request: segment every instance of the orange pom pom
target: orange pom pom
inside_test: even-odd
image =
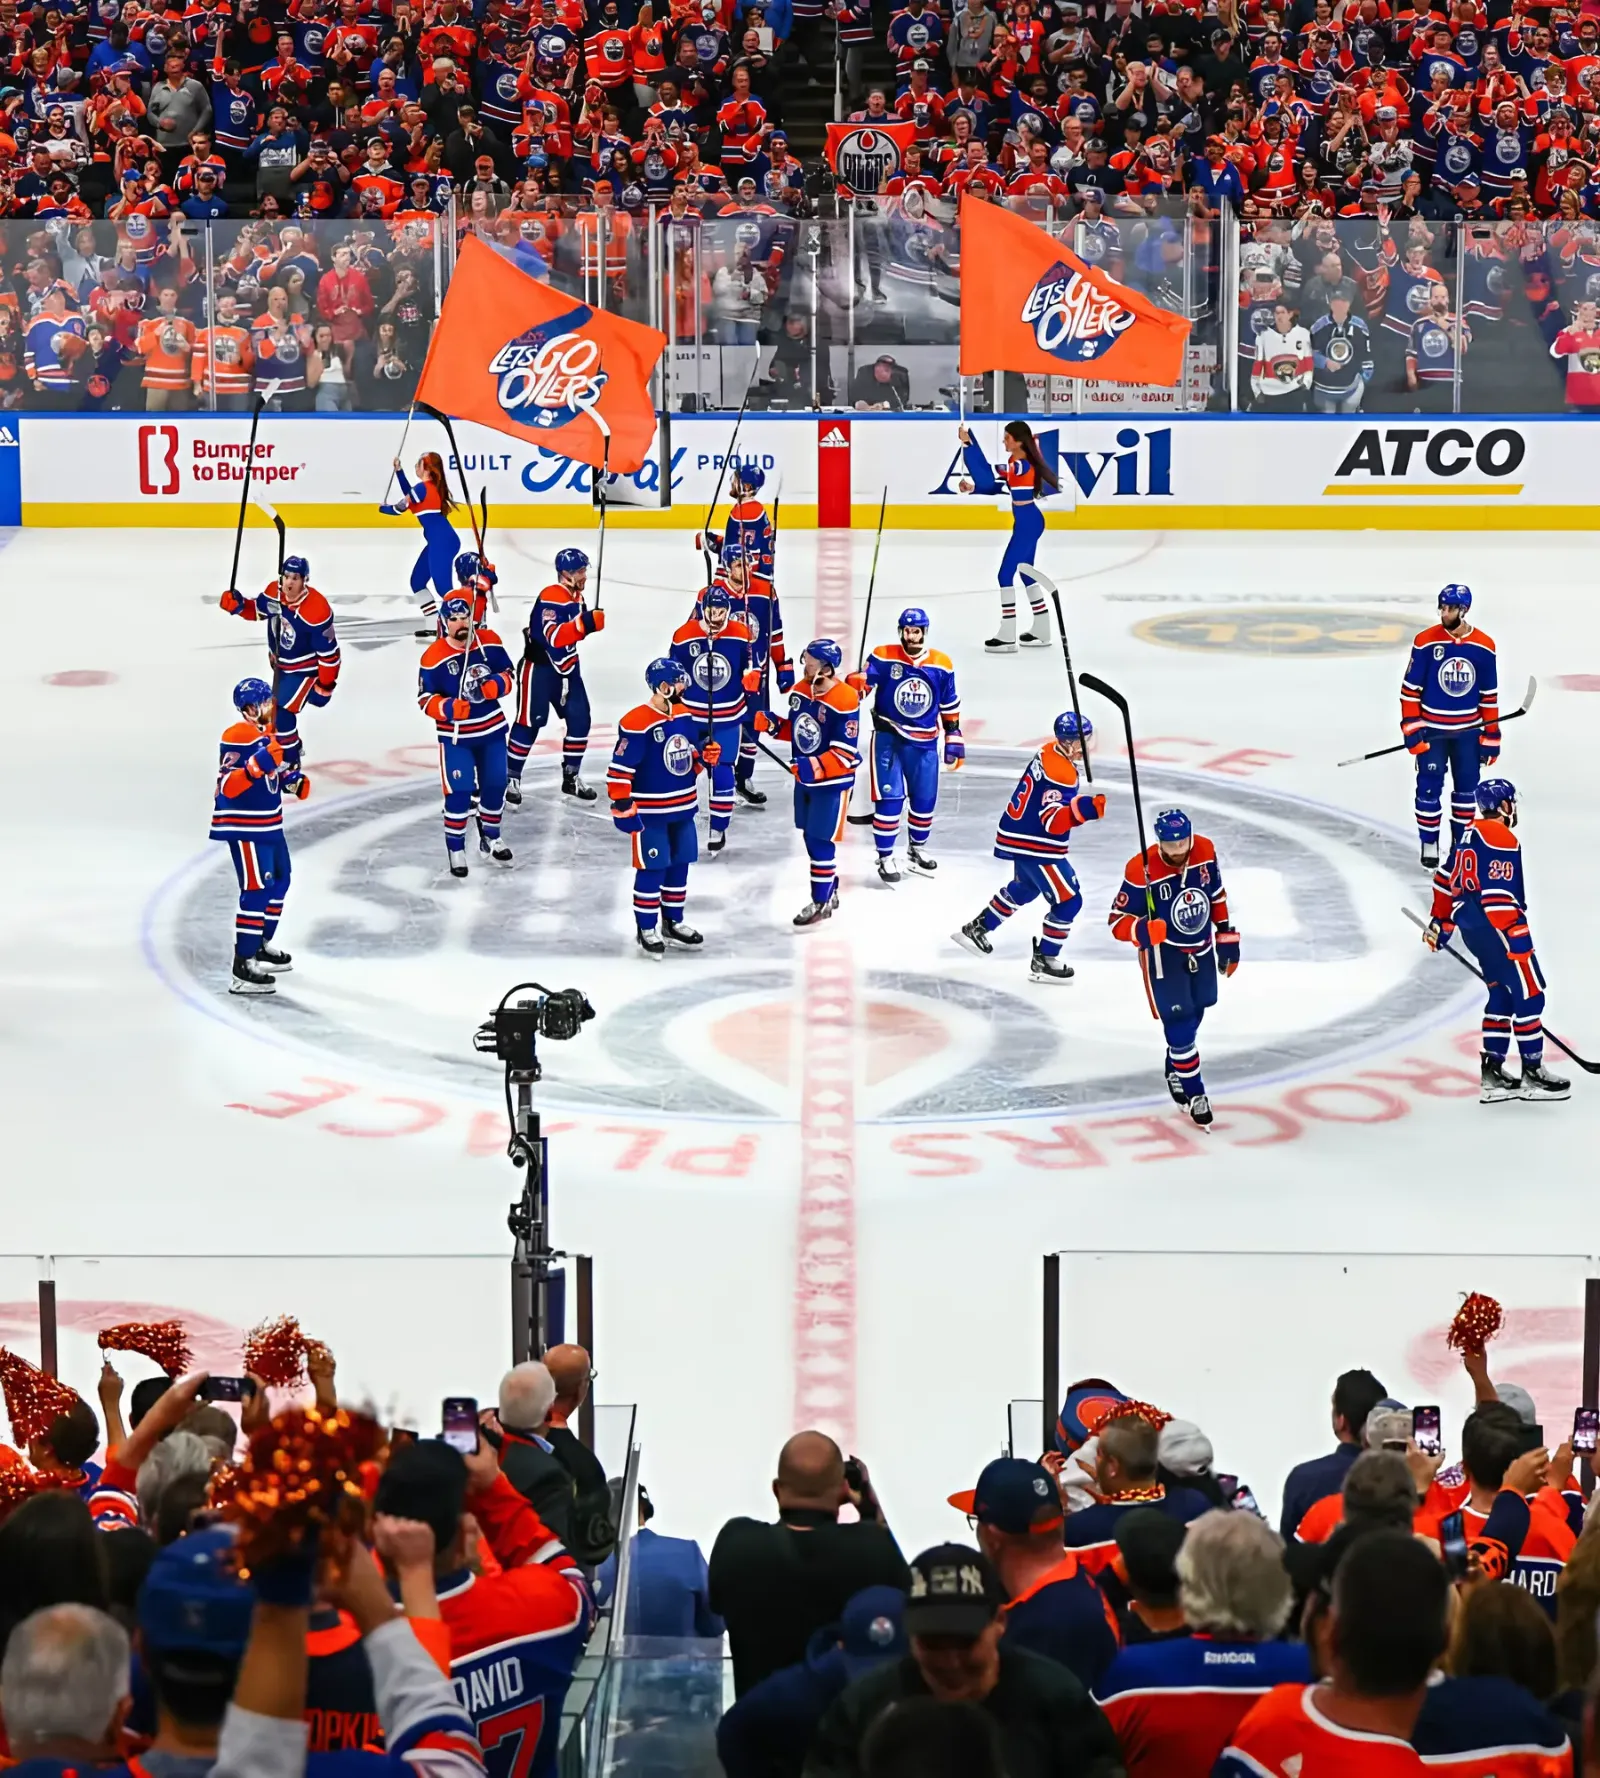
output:
[[[77,1393],[10,1350],[0,1349],[0,1385],[14,1438],[25,1447],[46,1434],[59,1416],[72,1408],[80,1399]]]
[[[1158,1431],[1172,1420],[1171,1415],[1147,1403],[1135,1400],[1106,1403],[1101,1411],[1085,1413],[1083,1417],[1085,1426],[1092,1436],[1097,1436],[1110,1421],[1125,1418],[1138,1418],[1147,1422]]]
[[[1474,1292],[1466,1296],[1452,1323],[1447,1335],[1447,1346],[1469,1355],[1482,1356],[1488,1341],[1498,1333],[1503,1323],[1503,1312],[1500,1304],[1488,1296]]]
[[[102,1331],[97,1338],[100,1349],[131,1352],[147,1357],[157,1364],[168,1377],[177,1378],[192,1367],[192,1353],[186,1331],[181,1321],[168,1321],[157,1323],[132,1323],[118,1324]]]
[[[227,1483],[223,1516],[241,1525],[237,1550],[244,1570],[315,1545],[326,1531],[360,1532],[367,1516],[363,1474],[384,1445],[384,1432],[374,1419],[342,1409],[326,1416],[313,1408],[289,1408],[252,1434],[246,1454]],[[213,1498],[221,1501],[224,1489],[214,1484]]]
[[[243,1349],[244,1369],[272,1387],[288,1389],[299,1387],[307,1381],[306,1361],[307,1343],[295,1317],[284,1316],[263,1322],[247,1334]]]
[[[0,1470],[0,1523],[27,1500],[38,1494],[58,1489],[67,1484],[66,1479],[48,1476],[19,1463]]]

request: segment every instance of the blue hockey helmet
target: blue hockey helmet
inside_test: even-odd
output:
[[[236,708],[242,713],[246,708],[259,707],[272,701],[273,693],[270,684],[258,677],[249,677],[240,681],[234,688],[233,699]]]
[[[562,575],[588,569],[590,559],[586,552],[576,547],[568,547],[557,552],[554,562],[556,574]]]
[[[830,638],[820,638],[809,641],[802,653],[825,665],[833,672],[837,672],[842,663],[842,652],[837,642]]]
[[[1056,741],[1063,745],[1073,742],[1085,742],[1094,732],[1092,721],[1086,717],[1081,717],[1073,710],[1059,714],[1054,723],[1054,733]]]
[[[688,676],[686,669],[677,661],[669,657],[658,657],[648,664],[645,674],[646,684],[651,692],[659,693],[686,683]]]
[[[1517,797],[1515,786],[1511,781],[1501,778],[1489,778],[1480,781],[1476,791],[1477,805],[1481,813],[1490,814],[1506,803],[1515,805]]]
[[[476,551],[463,551],[455,558],[454,569],[457,585],[468,586],[483,573],[482,559]]]
[[[747,557],[742,542],[738,539],[730,536],[724,540],[719,558],[722,565],[726,566],[736,562],[743,563]]]
[[[732,600],[729,590],[720,584],[714,583],[705,589],[701,597],[701,607],[704,614],[709,617],[714,610],[725,616],[731,612]]]
[[[289,555],[284,557],[281,569],[282,575],[297,574],[304,579],[309,579],[309,561],[302,555]]]
[[[733,471],[733,477],[746,492],[753,494],[758,493],[764,485],[765,473],[760,467],[751,465],[736,465]]]
[[[441,617],[446,619],[457,616],[470,616],[472,606],[469,600],[456,593],[442,600],[439,607]]]
[[[1472,601],[1472,593],[1470,587],[1462,583],[1451,583],[1442,588],[1437,601],[1440,606],[1451,606],[1464,611],[1470,609]]]
[[[1185,812],[1176,808],[1170,808],[1158,812],[1153,819],[1153,831],[1158,842],[1173,844],[1191,839],[1193,832],[1192,823]]]
[[[919,627],[926,633],[931,626],[928,614],[922,607],[908,607],[901,612],[897,621],[897,630],[902,631],[909,627]]]

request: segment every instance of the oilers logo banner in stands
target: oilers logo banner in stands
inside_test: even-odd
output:
[[[659,331],[581,304],[539,282],[472,236],[465,238],[419,385],[419,399],[448,413],[544,446],[573,460],[599,467],[606,457],[606,427],[610,433],[609,462],[613,471],[630,474],[643,465],[656,429],[648,381],[667,341]]]
[[[845,195],[877,193],[885,180],[900,172],[904,150],[916,140],[916,127],[911,122],[891,121],[880,123],[831,123],[827,125],[826,154],[828,163]]]
[[[1039,227],[992,204],[967,197],[961,204],[962,253],[960,371],[964,376],[993,371],[1030,372],[1164,386],[1178,383],[1191,324],[1089,266]]]

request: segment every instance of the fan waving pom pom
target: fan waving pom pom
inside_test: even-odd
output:
[[[69,1484],[68,1479],[48,1476],[19,1463],[0,1470],[0,1524],[14,1511],[37,1494],[58,1489]]]
[[[1475,1292],[1466,1296],[1452,1323],[1447,1336],[1447,1345],[1468,1355],[1482,1356],[1487,1343],[1499,1332],[1503,1323],[1503,1312],[1500,1304],[1488,1296]]]
[[[299,1387],[307,1381],[306,1359],[307,1343],[295,1317],[284,1316],[261,1323],[246,1336],[243,1351],[244,1369],[271,1387],[286,1389]]]
[[[252,1434],[245,1457],[226,1483],[227,1499],[212,1490],[226,1517],[240,1525],[238,1548],[240,1564],[247,1571],[289,1558],[314,1558],[325,1532],[357,1533],[365,1526],[366,1506],[363,1470],[381,1451],[385,1434],[374,1419],[342,1409],[326,1416],[313,1408],[290,1408]]]
[[[151,1359],[169,1378],[176,1378],[191,1369],[192,1353],[185,1328],[180,1321],[168,1321],[156,1323],[128,1323],[115,1325],[102,1331],[97,1338],[100,1349],[135,1353]]]
[[[46,1434],[60,1415],[69,1411],[80,1399],[77,1394],[50,1375],[9,1350],[0,1349],[0,1385],[14,1437],[24,1448]]]

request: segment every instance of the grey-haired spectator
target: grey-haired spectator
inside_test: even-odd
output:
[[[104,1612],[85,1605],[63,1604],[41,1609],[23,1620],[11,1634],[0,1670],[0,1702],[9,1752],[24,1773],[32,1762],[59,1761],[82,1766],[114,1764],[121,1758],[121,1730],[130,1709],[130,1643],[126,1631]]]

